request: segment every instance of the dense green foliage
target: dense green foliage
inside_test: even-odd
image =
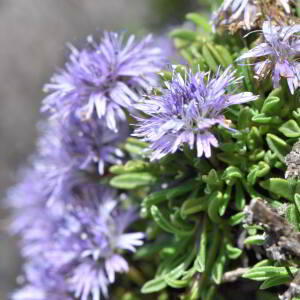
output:
[[[245,208],[254,197],[266,200],[270,206],[283,215],[296,230],[300,230],[300,206],[298,190],[299,182],[284,179],[286,168],[284,159],[300,136],[300,113],[299,90],[292,96],[284,79],[280,88],[273,90],[271,80],[254,80],[251,66],[235,64],[235,59],[245,51],[253,47],[260,33],[255,33],[243,39],[240,31],[234,35],[224,32],[220,35],[212,32],[211,25],[205,17],[197,13],[190,13],[185,17],[195,24],[195,30],[177,29],[170,33],[179,52],[187,61],[192,68],[216,72],[219,65],[225,67],[232,64],[237,68],[239,76],[244,76],[243,86],[239,86],[239,92],[246,91],[259,95],[259,100],[246,105],[237,105],[227,110],[225,116],[238,132],[230,132],[220,127],[215,128],[215,134],[221,142],[220,147],[215,149],[211,159],[197,158],[195,153],[187,147],[158,161],[150,162],[144,156],[145,143],[132,138],[122,147],[132,159],[124,165],[111,167],[110,185],[129,191],[132,199],[140,205],[142,221],[136,226],[142,226],[148,235],[148,241],[135,255],[129,277],[123,278],[122,287],[115,290],[115,297],[123,294],[123,289],[127,290],[121,300],[157,299],[161,300],[176,299],[186,300],[199,299],[254,299],[275,300],[283,292],[298,270],[299,258],[289,255],[288,259],[279,261],[268,258],[265,251],[266,235],[261,224],[246,224],[245,219]],[[241,267],[241,272],[229,283],[230,271],[238,271]],[[161,73],[162,82],[170,79],[170,72]],[[178,65],[177,70],[186,68]],[[258,285],[252,281],[259,281]]]

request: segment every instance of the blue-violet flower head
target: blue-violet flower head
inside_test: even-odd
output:
[[[229,26],[232,31],[236,31],[236,30],[241,28],[245,30],[249,30],[258,26],[257,21],[266,13],[265,10],[270,8],[270,6],[279,7],[279,5],[283,9],[285,14],[291,14],[290,0],[272,0],[265,4],[263,0],[224,0],[222,4],[218,10],[214,13],[212,18],[213,24],[213,29],[216,30],[216,27],[223,26]]]
[[[272,25],[270,21],[265,21],[262,29],[264,41],[238,58],[237,60],[239,61],[251,58],[259,58],[259,60],[254,63],[254,70],[258,77],[265,77],[270,73],[272,73],[272,80],[274,89],[280,87],[280,78],[282,77],[287,78],[288,85],[292,95],[299,85],[300,75],[300,64],[296,61],[295,57],[300,55],[300,35],[295,34],[300,31],[300,25],[286,26],[281,27]]]
[[[102,295],[108,297],[108,286],[114,282],[116,273],[128,272],[129,267],[127,262],[120,252],[126,250],[134,252],[137,246],[142,245],[144,234],[140,232],[130,233],[124,233],[127,228],[137,217],[136,209],[130,208],[126,210],[120,207],[115,190],[98,185],[94,185],[88,194],[90,204],[93,199],[95,205],[91,205],[83,207],[70,204],[62,219],[58,224],[56,232],[52,236],[51,243],[48,243],[48,249],[44,249],[41,254],[51,265],[51,270],[56,270],[59,274],[63,274],[66,279],[65,283],[68,289],[76,298],[80,297],[83,300],[87,300],[91,295],[93,300],[99,300]]]
[[[162,88],[160,95],[149,96],[151,99],[145,99],[143,103],[136,104],[136,108],[144,112],[148,116],[144,117],[137,117],[138,123],[134,135],[142,138],[149,143],[152,154],[151,159],[159,159],[168,154],[180,149],[183,144],[187,144],[192,150],[196,144],[197,152],[197,156],[200,157],[204,154],[206,158],[211,156],[211,146],[217,147],[219,143],[215,136],[211,130],[214,125],[219,125],[229,128],[229,124],[223,114],[224,110],[231,105],[243,103],[257,99],[258,98],[249,92],[234,94],[228,91],[229,88],[233,89],[235,85],[241,82],[241,78],[235,78],[235,71],[229,66],[222,74],[219,69],[214,78],[210,73],[200,72],[194,74],[190,71],[186,72],[184,78],[175,71],[171,82],[165,82],[166,88]]]
[[[95,42],[90,36],[88,39],[88,44],[86,48],[79,50],[72,46],[70,57],[63,70],[53,76],[51,82],[45,86],[45,90],[51,93],[44,99],[42,111],[47,111],[53,114],[60,114],[65,115],[70,113],[70,111],[80,111],[82,120],[90,117],[95,110],[100,119],[104,119],[109,128],[115,131],[118,131],[117,120],[126,120],[124,109],[131,111],[133,102],[137,101],[140,97],[157,84],[157,77],[155,73],[160,71],[165,62],[163,58],[161,49],[153,46],[153,40],[151,34],[139,42],[135,42],[134,34],[130,36],[125,43],[124,38],[124,34],[119,34],[112,32],[104,32],[104,35],[100,43]]]

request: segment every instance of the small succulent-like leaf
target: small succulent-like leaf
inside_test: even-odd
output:
[[[282,275],[276,276],[269,278],[262,283],[259,288],[262,289],[266,289],[275,286],[281,285],[287,283],[292,280],[288,274],[286,275]]]
[[[191,41],[193,42],[197,40],[198,35],[199,34],[195,32],[190,30],[184,29],[173,29],[169,34],[171,38],[179,38],[184,40]]]
[[[299,213],[300,213],[300,194],[296,193],[294,196],[294,201]]]
[[[225,63],[225,66],[231,65],[233,63],[233,59],[229,51],[224,46],[220,45],[215,45],[215,48],[222,57]]]
[[[222,179],[226,180],[231,179],[239,179],[243,177],[242,173],[239,168],[232,166],[230,166],[226,168],[222,176]]]
[[[153,254],[157,253],[170,244],[170,240],[171,239],[167,238],[162,241],[160,240],[159,242],[147,244],[139,248],[138,249],[135,253],[134,255],[134,259],[141,259],[152,256]]]
[[[188,13],[185,18],[193,22],[197,25],[202,28],[208,33],[212,33],[212,28],[211,24],[209,24],[208,20],[203,16],[197,13]]]
[[[187,193],[188,192],[196,188],[199,183],[198,183],[194,180],[192,180],[185,183],[183,183],[178,186],[174,188],[169,189],[166,196],[168,200],[175,198]]]
[[[209,202],[209,195],[205,196],[197,198],[191,198],[186,200],[181,207],[181,214],[182,218],[186,218],[188,215],[200,212],[200,211],[204,211],[208,208]]]
[[[246,214],[242,211],[243,212],[240,212],[230,217],[228,224],[229,222],[229,225],[234,226],[235,226],[243,222],[245,215]]]
[[[210,195],[209,199],[208,214],[210,218],[213,222],[219,223],[221,220],[219,213],[220,206],[223,204],[223,194],[219,191],[215,191]]]
[[[110,168],[110,172],[114,174],[123,174],[127,173],[138,172],[147,171],[149,168],[150,163],[140,160],[130,160],[132,161],[128,161],[125,165],[115,165]]]
[[[225,153],[218,153],[217,156],[218,159],[228,164],[236,166],[237,165],[244,164],[246,160],[245,158],[238,154],[236,153],[229,152]]]
[[[283,121],[277,116],[269,116],[264,113],[259,113],[261,114],[257,114],[252,117],[252,121],[255,123],[262,124],[279,124]]]
[[[289,120],[280,126],[278,130],[283,133],[286,137],[292,138],[299,137],[300,135],[300,128],[295,120]]]
[[[284,157],[291,151],[291,147],[283,140],[277,136],[272,134],[267,134],[266,140],[269,147],[276,155],[280,161],[284,162]]]
[[[170,190],[159,190],[161,191],[157,191],[150,194],[143,199],[142,206],[146,207],[150,207],[153,205],[158,205],[156,204],[169,200],[167,199],[167,195],[169,191]]]
[[[293,201],[294,194],[293,193],[293,189],[288,181],[282,178],[270,178],[270,179],[260,182],[259,181],[260,186],[275,194],[291,201]]]
[[[226,246],[226,250],[227,256],[231,259],[237,259],[242,254],[242,250],[238,248],[234,247],[230,244],[227,244]]]
[[[233,185],[228,185],[225,192],[224,192],[222,200],[220,204],[219,211],[219,215],[222,216],[225,214],[226,210],[227,207],[231,196],[232,186]]]
[[[110,180],[110,185],[113,187],[117,188],[130,190],[131,189],[135,189],[140,187],[147,186],[154,184],[157,180],[156,177],[149,173],[143,172],[139,172],[141,173],[131,173],[118,175],[114,177]]]
[[[218,174],[215,169],[211,169],[207,175],[203,175],[202,178],[203,182],[204,182],[210,185],[220,185],[221,183],[220,179],[219,178]]]
[[[222,247],[215,263],[213,266],[212,271],[212,277],[213,281],[217,284],[220,284],[221,282],[224,271],[224,269],[226,261],[226,250],[224,246],[224,244]]]
[[[216,72],[218,68],[218,64],[215,60],[209,49],[205,44],[202,48],[202,54],[208,66],[212,71]]]
[[[128,138],[124,146],[123,146],[125,150],[132,154],[140,156],[143,155],[148,145],[147,143],[134,138]]]
[[[242,184],[240,182],[236,182],[235,187],[235,205],[236,209],[241,210],[243,210],[245,207],[245,202],[246,202],[244,190],[243,191]]]
[[[163,211],[162,208],[160,211],[157,206],[153,205],[151,208],[151,213],[154,220],[162,229],[170,233],[171,233],[182,236],[189,236],[193,234],[194,233],[194,229],[188,231],[184,228],[179,228],[175,226],[169,221],[168,214]]]
[[[266,280],[269,278],[276,276],[284,276],[288,275],[288,273],[285,267],[264,266],[263,266],[261,267],[254,267],[252,268],[241,277],[246,278],[258,281]],[[290,269],[293,274],[297,273],[297,268],[295,267],[291,267]]]
[[[289,204],[285,212],[285,216],[289,223],[293,225],[296,229],[299,229],[299,225],[300,217],[299,212],[295,204]]]
[[[222,67],[227,67],[228,65],[226,61],[220,53],[216,50],[214,45],[210,43],[207,43],[206,45],[212,55],[218,64],[224,66]]]
[[[142,293],[145,294],[156,292],[157,292],[167,287],[167,283],[165,281],[163,276],[159,276],[159,277],[153,279],[149,281],[144,284],[141,290]]]
[[[173,288],[183,288],[187,286],[190,280],[189,279],[185,279],[177,280],[179,279],[174,279],[168,276],[165,276],[164,279],[168,286],[172,287]]]
[[[204,219],[201,235],[200,240],[199,250],[195,260],[194,265],[197,271],[201,273],[202,272],[204,272],[206,264],[206,253],[207,249],[208,233],[208,221],[206,216]]]
[[[252,117],[254,116],[254,112],[251,108],[247,107],[243,107],[240,112],[239,114],[238,121],[238,127],[239,129],[243,129],[249,127],[252,121]]]
[[[280,112],[281,108],[281,101],[279,97],[273,96],[269,96],[264,102],[263,106],[261,110],[262,113],[266,115],[276,115]]]
[[[260,246],[264,244],[265,240],[266,239],[264,235],[253,235],[248,237],[244,240],[244,244],[247,245],[258,245]]]

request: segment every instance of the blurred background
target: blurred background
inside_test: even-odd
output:
[[[114,30],[121,31],[126,29],[130,32],[141,34],[151,31],[159,35],[166,32],[170,27],[182,24],[186,13],[195,10],[202,10],[201,0],[148,0],[0,0],[0,144],[0,204],[6,193],[7,188],[15,183],[16,170],[25,162],[29,154],[33,151],[36,135],[36,122],[40,117],[39,113],[40,103],[43,97],[42,88],[43,84],[49,81],[52,73],[63,64],[67,55],[66,42],[70,42],[78,46],[84,41],[86,36],[90,34],[98,35],[103,30]],[[4,232],[8,211],[0,207],[0,300],[7,300],[10,292],[15,288],[17,274],[21,271],[16,238],[7,237]]]

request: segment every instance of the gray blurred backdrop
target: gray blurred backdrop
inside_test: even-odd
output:
[[[151,30],[156,32],[161,31],[168,25],[174,25],[179,24],[183,21],[185,13],[197,7],[196,0],[0,0],[0,143],[0,199],[4,198],[7,188],[14,184],[16,171],[26,160],[29,154],[33,151],[36,134],[36,123],[39,118],[40,101],[43,97],[42,87],[48,80],[57,67],[62,66],[67,54],[65,46],[66,42],[70,42],[78,46],[88,34],[95,34],[102,30],[122,30],[127,29],[132,32],[141,33]],[[0,208],[0,300],[8,300],[8,295],[15,287],[16,277],[20,271],[20,260],[15,238],[9,237],[2,232],[8,212]]]

